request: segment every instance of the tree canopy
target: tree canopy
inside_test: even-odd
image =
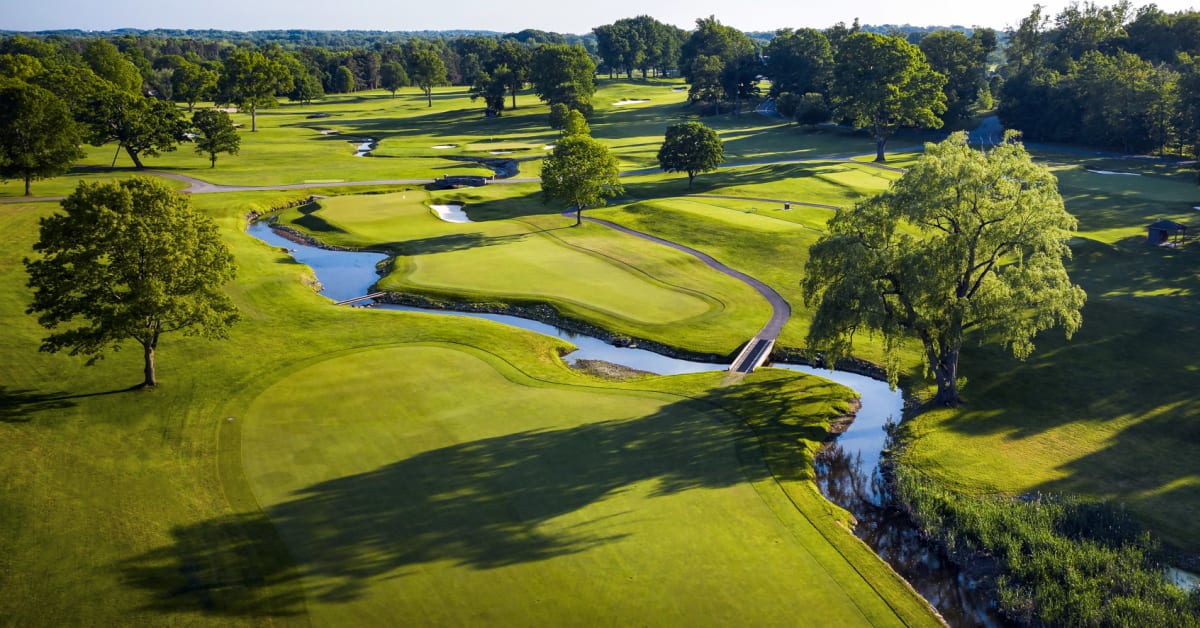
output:
[[[585,49],[579,46],[547,45],[536,49],[531,64],[530,77],[535,94],[548,104],[562,103],[572,109],[579,110],[589,115],[591,111],[590,100],[595,91],[594,79],[595,65]]]
[[[76,116],[86,124],[88,140],[95,146],[100,146],[110,141],[118,142],[117,152],[124,149],[137,169],[144,169],[141,156],[155,156],[163,152],[174,151],[184,135],[187,125],[181,112],[173,103],[150,98],[109,87],[89,96],[85,106],[76,111]]]
[[[1044,166],[1035,164],[1014,135],[986,153],[968,147],[966,134],[959,131],[940,144],[927,144],[925,154],[886,192],[840,212],[829,222],[829,233],[812,245],[803,283],[805,302],[816,307],[808,341],[832,362],[849,354],[856,332],[881,332],[889,358],[887,368],[894,383],[898,368],[896,352],[902,342],[915,338],[922,344],[928,369],[937,383],[936,403],[955,405],[961,402],[957,386],[959,354],[968,331],[982,341],[1002,343],[1020,359],[1032,354],[1036,333],[1061,326],[1069,337],[1081,326],[1085,292],[1070,280],[1063,263],[1071,254],[1066,244],[1077,223],[1065,210],[1054,175]]]
[[[900,38],[859,31],[846,36],[836,50],[832,99],[839,114],[853,121],[857,126],[872,126],[876,138],[877,162],[885,161],[884,151],[887,139],[903,124],[931,128],[940,128],[943,122],[937,117],[945,110],[944,77],[931,69],[920,49]]]
[[[393,99],[398,89],[409,84],[409,77],[403,65],[397,61],[389,61],[382,64],[380,71],[381,81],[381,87],[391,92]]]
[[[413,83],[422,89],[427,97],[428,106],[432,108],[432,87],[446,83],[446,68],[442,60],[433,49],[426,47],[420,47],[413,52],[409,60],[409,76]]]
[[[53,94],[39,87],[16,81],[7,84],[0,80],[0,178],[18,177],[24,180],[26,197],[31,195],[31,181],[55,176],[65,173],[74,161],[83,157],[84,153],[79,148],[80,134],[67,106]]]
[[[216,109],[202,109],[193,114],[192,123],[196,133],[194,140],[197,154],[204,154],[210,157],[210,167],[214,168],[218,153],[238,154],[240,146],[240,137],[229,115],[224,111]]]
[[[40,240],[33,246],[38,258],[24,260],[34,294],[28,312],[37,314],[39,323],[54,332],[43,339],[41,350],[89,356],[89,365],[131,339],[144,348],[143,385],[156,386],[155,353],[161,334],[174,332],[214,338],[222,338],[238,316],[235,305],[221,289],[236,273],[233,257],[223,244],[214,221],[192,208],[188,199],[156,180],[141,177],[116,182],[82,183],[62,203],[63,211],[41,219]]]
[[[277,59],[266,55],[260,51],[237,50],[225,60],[224,67],[217,84],[218,102],[235,104],[241,109],[250,109],[252,123],[250,131],[257,132],[256,115],[258,108],[270,108],[279,105],[275,95],[280,92],[286,92],[293,88],[292,78],[285,65]]]
[[[712,171],[719,167],[723,160],[723,145],[715,130],[701,123],[692,121],[674,124],[667,129],[664,142],[659,149],[657,156],[661,169],[670,172],[686,172],[688,176],[688,184],[690,189],[697,173]]]
[[[576,210],[576,225],[581,224],[583,209],[587,206],[603,206],[607,199],[624,192],[619,180],[619,163],[606,147],[585,133],[565,134],[557,141],[552,154],[543,160],[542,177],[542,188],[545,202],[560,200]],[[583,117],[577,112],[570,112],[576,116]]]

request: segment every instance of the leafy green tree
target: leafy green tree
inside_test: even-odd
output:
[[[674,124],[666,130],[665,139],[657,154],[658,161],[661,169],[668,172],[686,172],[688,176],[689,188],[691,188],[696,174],[717,169],[723,161],[723,144],[715,131],[701,123],[692,121]]]
[[[505,107],[505,100],[510,72],[506,66],[501,65],[495,69],[493,74],[482,70],[477,75],[475,81],[469,91],[472,101],[480,97],[484,99],[488,115],[493,116],[500,116]]]
[[[28,311],[38,315],[39,324],[55,332],[44,338],[40,350],[89,356],[89,365],[130,339],[142,345],[144,358],[143,386],[156,386],[155,354],[161,335],[178,331],[188,335],[221,338],[238,318],[236,307],[221,288],[236,275],[234,259],[222,241],[214,221],[191,207],[188,200],[157,180],[141,177],[116,182],[82,183],[62,203],[63,212],[41,219],[40,240],[33,246],[38,258],[24,261],[34,295]]]
[[[435,50],[427,47],[421,47],[414,51],[409,61],[410,77],[414,84],[421,88],[427,97],[428,106],[432,108],[432,87],[446,83],[446,66]]]
[[[85,156],[78,146],[80,138],[76,124],[65,104],[50,92],[34,85],[14,81],[10,83],[0,82],[0,178],[23,178],[25,185],[25,196],[31,196],[31,181],[55,176],[65,173],[74,161]]]
[[[562,127],[562,136],[591,136],[590,127],[587,122],[585,117],[579,112],[574,110],[567,110]]]
[[[281,91],[286,92],[292,88],[292,78],[285,65],[275,58],[269,57],[262,52],[239,49],[226,58],[217,86],[218,100],[220,104],[235,104],[241,109],[248,109],[251,114],[252,126],[250,131],[257,132],[256,115],[258,108],[271,108],[279,105],[275,95]]]
[[[39,59],[30,55],[17,53],[0,54],[0,77],[11,78],[27,82],[45,71],[44,65]]]
[[[393,99],[399,88],[406,86],[409,82],[409,78],[403,65],[396,61],[389,61],[383,63],[380,69],[381,82],[381,86],[385,89],[391,92]]]
[[[184,60],[175,67],[171,78],[172,92],[175,99],[188,105],[188,112],[193,111],[195,102],[209,97],[216,88],[217,80],[217,73],[201,65]]]
[[[216,109],[203,109],[193,114],[192,123],[198,134],[194,139],[197,154],[207,154],[210,159],[210,168],[214,168],[218,153],[238,154],[240,146],[240,137],[229,115],[224,111]]]
[[[293,77],[293,91],[288,96],[290,101],[308,104],[315,100],[324,98],[325,93],[320,79],[308,71],[304,71]]]
[[[566,104],[560,103],[553,103],[549,109],[549,126],[553,129],[558,130],[562,130],[565,126],[568,115],[571,111]]]
[[[691,78],[688,96],[690,102],[713,103],[715,115],[720,113],[720,101],[725,92],[720,81],[724,70],[724,65],[720,58],[715,56],[701,55],[694,60],[690,73]]]
[[[794,31],[786,30],[778,32],[764,51],[768,58],[767,72],[771,79],[770,95],[776,97],[785,92],[796,94],[814,93],[827,94],[832,79],[833,59],[832,47],[824,34],[814,29],[807,28]]]
[[[352,93],[355,89],[355,79],[354,74],[350,68],[344,65],[338,67],[335,74],[334,83],[334,92],[339,93]]]
[[[565,135],[558,140],[552,154],[544,159],[541,183],[545,201],[560,200],[576,210],[576,226],[581,225],[583,209],[588,206],[603,206],[607,199],[624,192],[619,180],[619,166],[617,160],[604,145],[585,134]]]
[[[490,72],[502,65],[508,68],[507,86],[511,95],[512,109],[517,109],[517,94],[528,81],[532,60],[532,51],[526,46],[510,40],[501,41],[490,57]]]
[[[110,42],[100,39],[92,39],[87,45],[83,54],[84,61],[97,75],[115,85],[118,89],[133,93],[140,93],[142,85],[142,76],[136,65],[130,61]]]
[[[814,125],[829,121],[832,113],[824,96],[818,93],[806,93],[799,97],[794,110],[794,117],[798,123],[805,125]]]
[[[947,107],[943,119],[948,121],[968,118],[973,114],[980,92],[986,85],[986,69],[987,53],[977,40],[955,30],[938,30],[921,39],[919,46],[933,70],[944,75],[947,79],[944,89]]]
[[[591,98],[595,91],[594,79],[595,65],[587,51],[582,46],[547,45],[538,48],[532,59],[530,77],[535,94],[542,100],[548,104],[562,103],[573,109],[581,111],[586,115],[591,113]]]
[[[860,126],[871,126],[876,139],[877,154],[875,162],[884,162],[886,141],[902,124],[930,128],[939,128],[943,125],[938,115],[945,111],[944,76],[932,70],[919,49],[902,39],[865,32],[857,32],[845,37],[836,53],[832,99],[838,113]]]
[[[803,283],[805,303],[816,308],[808,341],[832,362],[849,354],[857,331],[881,332],[889,358],[886,366],[894,383],[898,369],[896,351],[902,342],[915,337],[923,347],[927,365],[937,383],[936,403],[956,406],[961,402],[957,385],[959,356],[965,335],[971,331],[982,341],[1000,342],[1021,359],[1031,355],[1038,332],[1061,325],[1069,338],[1080,326],[1085,293],[1070,281],[1062,261],[1071,255],[1067,245],[1077,223],[1065,210],[1054,175],[1044,166],[1035,163],[1013,134],[988,153],[970,149],[965,132],[957,132],[943,143],[927,145],[925,154],[886,192],[836,214],[829,224],[829,233],[812,245]]]
[[[158,155],[162,152],[174,151],[186,132],[187,124],[181,112],[174,104],[111,88],[92,95],[87,101],[87,105],[76,112],[76,117],[86,125],[88,141],[98,147],[115,140],[118,144],[117,153],[123,148],[138,170],[145,168],[140,157]]]

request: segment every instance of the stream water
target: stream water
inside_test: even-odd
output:
[[[887,485],[879,476],[879,460],[888,443],[885,425],[901,420],[903,405],[902,392],[890,389],[886,383],[853,373],[823,370],[804,365],[777,364],[773,367],[810,373],[845,385],[860,394],[861,407],[847,431],[823,448],[816,458],[817,481],[825,497],[852,513],[859,521],[854,531],[934,606],[951,626],[1006,626],[979,585],[925,542],[905,515],[889,505]],[[375,266],[388,256],[379,253],[335,251],[299,244],[283,237],[262,221],[251,224],[247,233],[271,245],[287,249],[297,261],[311,267],[323,287],[321,294],[338,301],[364,295],[378,279]],[[615,346],[597,338],[573,333],[541,322],[507,315],[436,310],[440,314],[481,318],[568,340],[579,349],[567,356],[568,362],[580,359],[601,360],[663,375],[722,370],[728,365],[683,360],[636,348]],[[379,304],[381,308],[428,312],[419,308]]]

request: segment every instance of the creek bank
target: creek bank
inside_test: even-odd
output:
[[[472,163],[476,163],[494,171],[496,179],[504,179],[516,177],[520,170],[518,160],[510,158],[458,156],[438,155],[439,158],[455,161]]]
[[[616,347],[644,349],[672,358],[705,363],[719,364],[731,362],[733,356],[688,351],[653,341],[613,333],[589,323],[565,316],[552,306],[542,302],[514,303],[494,302],[475,302],[439,299],[411,293],[385,292],[376,302],[413,307],[423,309],[507,315],[532,320],[559,328],[570,333],[594,337]]]

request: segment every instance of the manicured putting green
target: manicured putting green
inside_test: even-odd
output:
[[[263,509],[280,532],[302,574],[312,623],[348,625],[400,620],[411,625],[580,625],[640,623],[651,617],[659,625],[790,625],[812,621],[835,626],[900,624],[884,602],[786,499],[758,457],[746,456],[735,431],[714,414],[673,396],[579,388],[538,386],[504,362],[476,350],[416,345],[365,351],[307,366],[264,391],[246,410],[242,444],[244,471]]]

